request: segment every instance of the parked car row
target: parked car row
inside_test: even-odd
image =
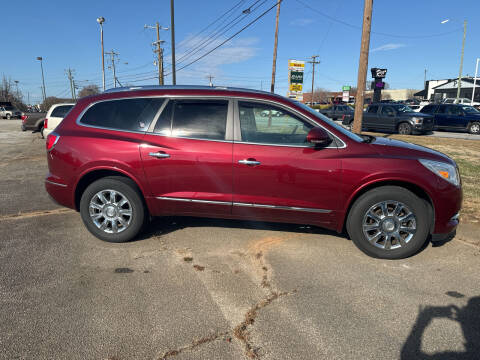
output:
[[[21,127],[22,131],[32,130],[34,132],[41,132],[42,137],[46,137],[49,133],[55,129],[57,125],[61,122],[68,112],[72,109],[75,104],[71,103],[62,103],[60,104],[55,104],[51,106],[47,113],[39,113],[35,112],[22,115],[22,122]]]
[[[0,109],[0,118],[6,119],[10,119],[21,118],[22,114],[22,112],[12,106],[1,106]]]

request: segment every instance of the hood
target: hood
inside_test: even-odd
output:
[[[381,137],[377,137],[370,145],[376,152],[383,156],[398,157],[398,158],[427,159],[446,162],[451,164],[456,165],[452,159],[446,155],[438,151],[429,148],[398,140]]]

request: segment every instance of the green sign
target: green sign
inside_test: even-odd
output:
[[[350,91],[351,90],[351,86],[343,86],[342,89],[342,91]]]
[[[303,83],[303,72],[299,71],[291,71],[290,74],[290,83],[304,84]]]

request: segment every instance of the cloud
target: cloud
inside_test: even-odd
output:
[[[302,27],[310,24],[314,22],[314,20],[309,18],[297,18],[299,19],[292,20],[289,25],[296,26]]]
[[[370,52],[385,51],[393,50],[407,46],[405,45],[407,44],[395,43],[389,43],[378,47],[371,50],[370,51]]]
[[[221,67],[224,65],[243,62],[252,58],[257,54],[258,48],[254,46],[259,42],[259,38],[249,37],[247,38],[235,39],[226,43],[205,57],[179,72],[179,76],[204,78],[207,73],[215,76],[221,74]],[[177,59],[177,69],[189,63],[222,43],[227,38],[223,37],[210,41],[208,37],[196,36],[189,36],[178,44]]]

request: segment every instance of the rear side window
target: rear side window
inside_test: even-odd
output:
[[[81,119],[79,123],[88,125],[118,130],[137,131],[146,131],[165,99],[160,98],[135,98],[133,99],[127,99],[103,101],[95,104],[87,110]]]
[[[377,113],[378,111],[378,106],[370,106],[368,109],[368,113]]]
[[[228,100],[175,100],[173,112],[172,135],[181,137],[205,139],[218,140],[224,140],[225,138],[228,109]]]
[[[59,106],[54,109],[53,110],[50,116],[53,117],[55,117],[64,118],[68,112],[72,109],[73,105],[62,105],[64,106]]]

